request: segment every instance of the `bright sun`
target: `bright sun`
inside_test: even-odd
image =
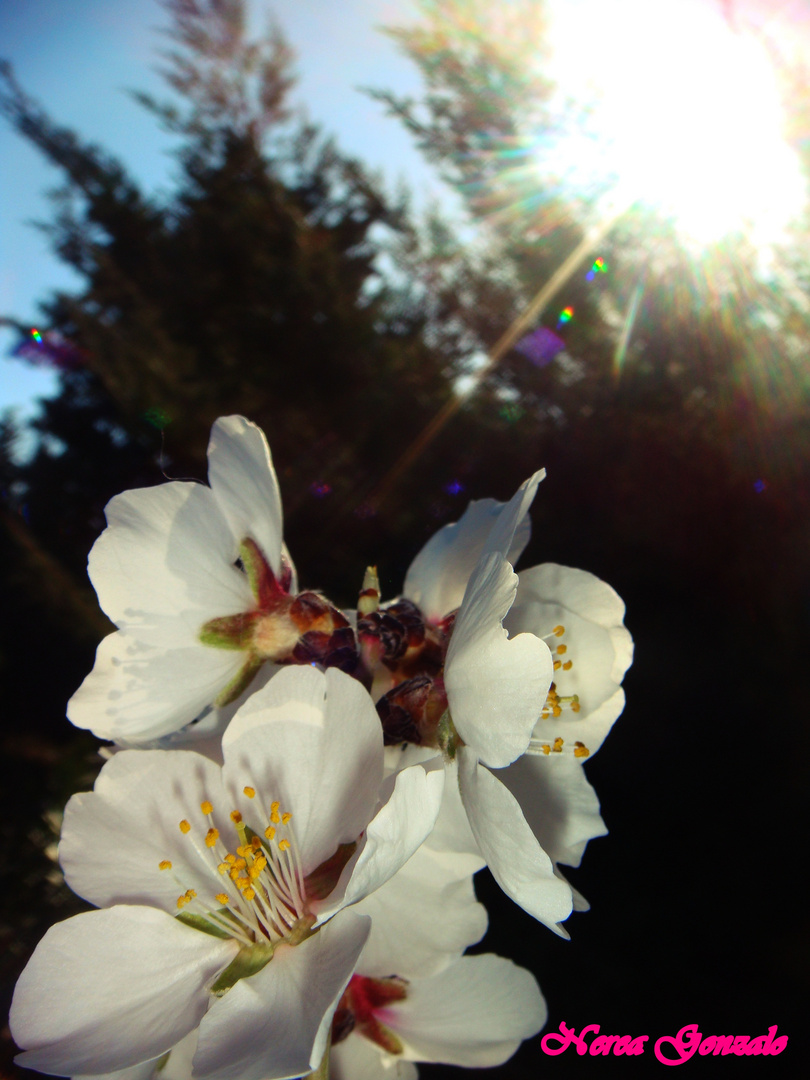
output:
[[[554,147],[554,169],[580,188],[610,186],[619,203],[640,200],[672,218],[682,233],[703,245],[742,230],[760,248],[774,241],[807,200],[806,186],[797,157],[782,137],[783,117],[774,65],[762,43],[752,35],[728,25],[718,4],[703,0],[552,0],[552,72],[564,97],[590,109],[586,122],[574,132],[566,129]]]

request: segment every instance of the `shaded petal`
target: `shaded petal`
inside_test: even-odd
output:
[[[487,930],[487,914],[484,906],[476,901],[471,874],[455,856],[435,852],[423,845],[393,878],[362,901],[355,910],[372,918],[372,930],[358,966],[358,972],[371,977],[384,978],[395,974],[407,979],[434,974],[458,958],[467,947],[479,941]]]
[[[409,860],[433,829],[440,808],[444,781],[444,768],[433,768],[428,771],[419,764],[396,774],[391,795],[368,825],[359,857],[352,867],[340,905],[344,906],[360,901],[386,882]],[[321,910],[319,918],[325,917]]]
[[[482,555],[489,536],[507,507],[513,506],[491,499],[471,501],[458,522],[443,526],[424,546],[410,565],[405,578],[403,594],[418,606],[429,621],[437,622],[461,605],[469,578]],[[513,511],[509,510],[509,528],[513,533],[512,541],[505,553],[511,562],[515,563],[530,539],[531,525],[526,513],[516,525],[512,525]]]
[[[68,703],[67,716],[75,726],[92,730],[99,738],[132,743],[146,742],[175,732],[199,716],[239,671],[245,659],[244,652],[204,647],[201,643],[178,640],[176,648],[155,647],[144,642],[138,634],[121,630],[109,635],[99,644],[94,667]]]
[[[204,935],[149,907],[121,907],[81,914],[51,927],[39,944],[16,986],[10,1019],[14,1041],[28,1049],[15,1059],[23,1066],[58,1075],[115,1072],[164,1054],[199,1024],[209,1004],[209,984],[237,953],[237,944]]]
[[[480,759],[493,767],[504,767],[524,752],[547,695],[553,672],[551,655],[545,643],[530,633],[509,638],[501,623],[515,596],[517,577],[508,562],[499,554],[491,554],[481,560],[469,581],[462,606],[456,619],[445,662],[444,680],[451,713],[456,729],[465,743],[474,748]]]
[[[177,1044],[169,1053],[168,1058],[164,1055],[126,1069],[104,1074],[78,1074],[73,1076],[71,1080],[159,1080],[191,1080],[191,1063],[197,1044],[197,1031],[195,1028]]]
[[[520,803],[527,821],[543,849],[553,861],[577,867],[589,840],[608,833],[601,816],[597,795],[585,776],[581,761],[565,754],[551,754],[547,756],[525,756],[497,774],[497,778],[505,784]]]
[[[418,1071],[413,1063],[405,1061],[384,1051],[374,1043],[358,1034],[350,1034],[348,1038],[332,1047],[330,1054],[330,1080],[417,1080]]]
[[[459,782],[461,795],[473,833],[490,870],[500,887],[527,912],[564,938],[568,932],[555,924],[568,917],[572,909],[571,891],[567,884],[555,876],[552,863],[537,841],[513,795],[491,772],[478,763],[473,753],[464,746],[459,752]]]
[[[345,911],[299,946],[279,945],[271,961],[256,974],[239,981],[226,995],[214,1003],[200,1025],[198,1048],[194,1060],[194,1076],[208,1080],[278,1080],[305,1075],[319,1065],[325,1050],[333,1013],[351,976],[370,929],[369,919]]]
[[[223,774],[233,802],[256,831],[264,832],[271,800],[277,800],[293,814],[293,823],[306,874],[333,855],[339,844],[356,841],[366,827],[377,805],[383,772],[383,738],[378,716],[367,692],[358,681],[332,667],[325,673],[310,666],[282,668],[265,686],[250,697],[234,717],[223,739],[224,766]],[[251,800],[244,797],[243,788],[249,782],[261,796]]]
[[[136,627],[154,636],[153,645],[180,631],[174,624],[179,623],[193,640],[202,623],[213,617],[239,612],[252,604],[246,576],[233,566],[239,552],[211,490],[203,485],[176,481],[150,488],[130,490],[114,497],[105,509],[108,525],[91,549],[88,570],[103,610],[118,626]]]
[[[523,1040],[537,1034],[547,1019],[546,1005],[533,974],[508,960],[491,954],[462,958],[435,977],[415,980],[409,985],[406,998],[378,1014],[380,1020],[390,1026],[405,1044],[404,1056],[413,1060],[476,1067],[497,1066],[511,1057]]]
[[[92,792],[74,795],[67,804],[58,856],[72,891],[98,906],[151,903],[175,915],[179,893],[193,887],[202,899],[211,901],[220,887],[216,856],[203,844],[209,821],[200,809],[202,801],[210,800],[218,812],[217,822],[231,851],[239,841],[228,820],[229,807],[221,783],[220,768],[204,756],[189,751],[129,750],[116,754],[103,766]],[[181,832],[178,823],[187,818],[193,826],[188,835]],[[168,859],[172,864],[171,871],[160,871],[159,862]]]
[[[282,541],[282,511],[280,493],[267,441],[261,429],[241,416],[219,418],[213,425],[208,448],[208,473],[212,492],[230,529],[237,548],[243,539],[250,537],[259,545],[276,576],[280,576]]]

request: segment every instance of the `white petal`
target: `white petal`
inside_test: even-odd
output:
[[[229,526],[237,546],[248,536],[259,545],[274,573],[279,576],[281,567],[282,531],[282,513],[280,493],[266,438],[257,426],[240,416],[231,416],[218,419],[212,428],[208,449],[209,481],[213,494]]]
[[[486,865],[471,829],[467,815],[461,800],[458,781],[458,766],[456,761],[446,764],[446,775],[442,803],[435,827],[426,842],[426,846],[440,855],[467,874],[474,874]]]
[[[550,635],[555,626],[563,625],[566,631],[560,641],[567,646],[566,660],[573,661],[570,671],[558,670],[554,676],[558,694],[566,696],[577,694],[580,700],[580,714],[570,719],[593,720],[599,731],[583,739],[593,753],[623,708],[624,701],[619,686],[632,660],[634,642],[623,624],[625,605],[611,587],[590,573],[554,564],[545,564],[520,572],[516,600],[504,623],[511,634],[530,632],[542,637]],[[552,647],[558,642],[551,637]],[[545,737],[544,731],[536,734]]]
[[[369,920],[349,912],[344,912],[300,945],[278,947],[271,961],[255,975],[241,980],[220,999],[214,1003],[200,1025],[198,1048],[194,1061],[194,1076],[206,1080],[276,1080],[302,1076],[318,1066],[325,1050],[333,1013],[351,976],[370,929]]]
[[[360,903],[355,910],[372,918],[372,930],[358,966],[358,973],[381,979],[395,974],[407,979],[434,974],[458,958],[467,947],[479,941],[487,929],[487,915],[483,905],[476,902],[471,873],[454,863],[454,856],[435,852],[423,845],[394,877]]]
[[[209,1002],[209,984],[237,953],[236,945],[190,929],[165,913],[147,907],[119,907],[82,914],[51,927],[39,945],[17,984],[9,1021],[17,1045],[29,1048],[16,1059],[22,1066],[58,1075],[106,1073],[126,1068],[164,1054],[200,1023]]]
[[[387,1053],[371,1041],[358,1034],[350,1034],[345,1040],[332,1047],[330,1054],[330,1080],[417,1080],[418,1072],[413,1063],[404,1061],[399,1057]]]
[[[263,834],[267,817],[256,818],[274,799],[293,815],[292,822],[307,874],[334,854],[339,844],[357,841],[376,808],[383,771],[383,740],[379,719],[369,696],[360,683],[337,669],[322,672],[310,666],[282,668],[265,687],[251,696],[232,721],[223,739],[224,765],[223,774],[235,804],[241,810],[247,823]],[[244,785],[251,784],[262,797],[250,801],[242,794]]]
[[[521,529],[525,529],[524,522],[528,521],[528,511],[535,497],[538,485],[547,475],[543,469],[536,472],[523,483],[499,516],[489,536],[482,552],[482,556],[495,552],[509,559],[512,563],[516,562],[530,536],[530,528],[524,533],[525,539],[522,544],[517,543],[518,549],[515,558],[511,557],[521,533]]]
[[[129,1068],[110,1073],[89,1075],[75,1074],[71,1080],[191,1080],[191,1063],[197,1044],[197,1031],[195,1028],[171,1050],[167,1059],[165,1054]]]
[[[389,1008],[390,1026],[405,1043],[405,1056],[412,1060],[444,1063],[472,1067],[497,1066],[511,1057],[523,1040],[537,1034],[547,1019],[547,1009],[536,981],[531,973],[508,960],[489,954],[464,958],[434,977],[415,980],[409,985],[407,997]],[[389,1021],[380,1014],[383,1024]]]
[[[525,751],[549,688],[553,674],[551,655],[545,643],[530,633],[509,638],[501,623],[515,596],[517,577],[508,562],[499,554],[491,554],[481,560],[469,581],[462,606],[456,619],[446,658],[444,677],[450,710],[456,729],[465,743],[474,748],[480,759],[493,767],[504,767]]]
[[[554,874],[552,862],[540,846],[526,820],[516,799],[496,777],[477,762],[473,753],[464,746],[459,752],[459,780],[461,795],[473,832],[493,876],[503,890],[531,915],[563,937],[569,936],[557,923],[567,918],[572,909],[571,889]]]
[[[176,648],[147,645],[136,632],[118,631],[103,639],[98,648],[94,667],[68,703],[67,716],[75,726],[92,730],[99,738],[136,744],[159,738],[179,730],[202,713],[241,669],[247,655],[241,651],[207,647],[198,642],[178,640]]]
[[[444,781],[444,769],[434,768],[428,771],[419,764],[397,774],[391,796],[367,826],[361,853],[351,872],[341,904],[348,905],[362,900],[392,877],[410,858],[432,831],[440,808]]]
[[[250,591],[246,576],[233,566],[239,552],[211,490],[203,485],[176,481],[150,488],[130,490],[114,497],[105,509],[108,525],[94,545],[89,558],[89,573],[104,612],[119,626],[137,627],[157,636],[175,634],[174,622],[182,623],[193,637],[203,623],[214,616],[238,613],[250,605]]]
[[[534,756],[525,756],[497,774],[497,778],[505,784],[520,803],[527,821],[543,849],[553,861],[577,867],[588,841],[608,833],[599,812],[599,799],[585,776],[581,761],[564,753]]]
[[[101,770],[93,792],[73,796],[66,807],[59,856],[68,883],[75,892],[97,906],[144,903],[158,906],[174,915],[178,894],[192,887],[202,899],[211,901],[220,888],[216,857],[203,841],[210,823],[200,809],[202,801],[211,800],[217,812],[217,822],[231,851],[239,841],[228,817],[230,809],[223,791],[219,767],[201,755],[187,751],[125,751],[116,754]],[[179,823],[186,818],[193,828],[187,835],[180,832]],[[172,863],[171,871],[161,871],[158,864],[167,859]]]
[[[480,558],[491,532],[508,505],[489,498],[470,502],[460,521],[443,527],[427,542],[410,565],[404,582],[403,595],[417,604],[429,621],[439,621],[460,606],[468,580]],[[514,535],[506,553],[511,563],[516,562],[529,540],[531,528],[529,517],[525,515],[514,528]],[[512,528],[512,511],[508,527]]]

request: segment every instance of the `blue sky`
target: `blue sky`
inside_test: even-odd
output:
[[[23,87],[43,104],[53,118],[119,156],[149,192],[172,187],[171,140],[159,131],[153,119],[126,95],[127,87],[161,92],[161,81],[150,69],[160,42],[156,29],[167,22],[157,0],[4,0],[0,5],[0,55],[10,60]],[[440,194],[441,186],[395,120],[385,116],[381,107],[358,92],[357,86],[377,86],[408,94],[419,91],[417,71],[375,27],[410,20],[416,15],[412,0],[252,0],[253,18],[260,27],[267,11],[275,15],[296,52],[299,84],[293,98],[338,138],[341,147],[383,171],[389,183],[403,176],[421,199]],[[47,238],[27,222],[48,220],[51,210],[45,193],[60,183],[60,177],[26,141],[0,123],[0,315],[11,315],[36,324],[37,302],[54,289],[76,288],[80,281],[50,254]],[[6,356],[17,335],[0,328],[0,410],[13,405],[21,416],[31,414],[37,398],[54,391],[55,376]]]

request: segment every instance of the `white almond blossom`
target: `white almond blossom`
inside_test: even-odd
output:
[[[307,632],[342,632],[354,643],[348,624],[325,600],[309,592],[296,597],[295,573],[283,547],[280,493],[266,440],[260,429],[240,416],[222,417],[213,426],[208,449],[209,485],[179,480],[114,496],[106,509],[108,525],[91,550],[88,570],[103,610],[119,629],[100,643],[94,667],[68,705],[68,718],[77,726],[91,729],[98,737],[126,744],[145,744],[177,731],[216,705],[226,705],[241,696],[263,664],[293,661],[296,650],[304,649],[299,663],[314,659],[304,646]]]
[[[537,983],[531,973],[508,960],[489,954],[462,958],[436,975],[413,979],[367,977],[362,957],[337,1010],[330,1061],[330,1080],[414,1080],[418,1073],[412,1062],[432,1062],[471,1067],[490,1067],[500,1065],[513,1055],[522,1041],[538,1033],[547,1019],[547,1011]]]
[[[365,689],[340,671],[297,667],[284,669],[238,711],[223,737],[223,767],[197,753],[180,750],[123,750],[104,765],[93,792],[73,797],[66,808],[60,857],[70,887],[102,910],[79,915],[49,929],[18,982],[10,1016],[21,1065],[58,1075],[107,1074],[154,1061],[196,1030],[193,1075],[209,1080],[269,1080],[301,1076],[318,1067],[327,1046],[332,1016],[368,936],[370,919],[346,908],[366,897],[408,861],[433,826],[441,798],[443,771],[415,767],[383,782],[383,745],[379,722]]]

